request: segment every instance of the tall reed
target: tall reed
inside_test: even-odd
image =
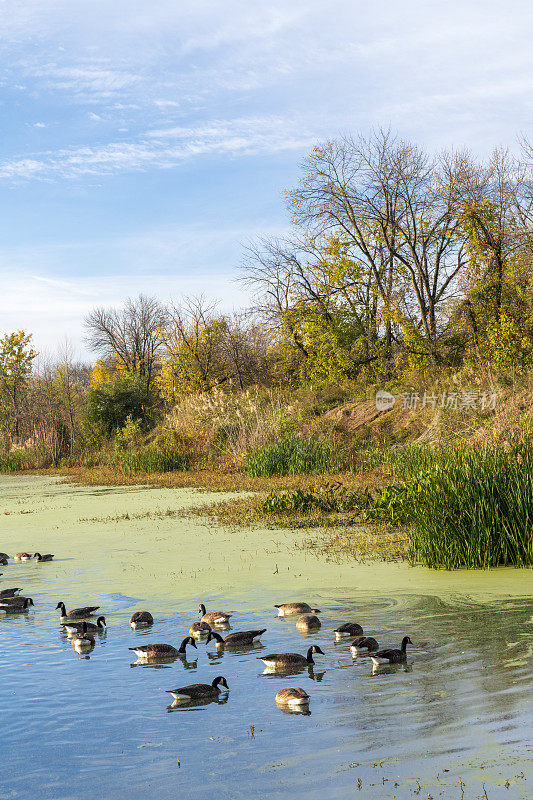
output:
[[[331,444],[315,438],[305,438],[290,434],[278,439],[275,443],[255,449],[247,458],[246,467],[249,474],[253,477],[280,475],[311,474],[321,474],[329,472],[337,472],[339,468],[339,461]]]
[[[479,444],[472,447],[450,446],[433,451],[426,448],[410,448],[391,457],[396,472],[411,486],[408,511],[413,557],[430,567],[461,568],[486,568],[504,565],[524,566],[533,564],[533,448],[529,443],[522,441],[506,446]]]
[[[35,447],[17,449],[0,455],[0,473],[8,473],[26,470],[42,469],[51,466],[52,460],[49,454],[43,449]]]
[[[118,467],[123,470],[125,474],[142,473],[162,473],[172,471],[183,471],[188,469],[191,459],[189,453],[169,450],[163,450],[149,446],[135,450],[121,452],[114,454],[112,461],[113,465]]]

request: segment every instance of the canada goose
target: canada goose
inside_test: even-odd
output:
[[[363,628],[359,624],[355,623],[344,623],[334,630],[335,636],[337,641],[344,637],[351,636],[361,636],[363,633]]]
[[[206,622],[194,622],[190,627],[189,631],[189,635],[197,639],[207,635],[211,630],[211,626]]]
[[[83,621],[81,632],[76,633],[72,638],[71,644],[73,649],[78,653],[86,653],[90,651],[94,648],[95,644],[94,636],[87,632],[87,623]]]
[[[280,669],[304,666],[312,666],[314,663],[313,654],[324,654],[319,646],[314,645],[308,648],[307,657],[296,653],[272,654],[259,658],[269,669]]]
[[[297,629],[301,631],[307,631],[317,629],[321,627],[320,619],[316,615],[304,614],[297,619],[296,625]]]
[[[350,648],[352,655],[356,656],[360,650],[365,650],[372,652],[376,651],[380,648],[377,640],[371,637],[360,636],[353,641]]]
[[[196,644],[193,638],[189,636],[184,638],[180,645],[179,649],[167,644],[162,643],[145,645],[140,645],[128,648],[129,650],[134,651],[139,659],[146,660],[153,658],[175,658],[186,653],[186,646],[190,645],[196,649]]]
[[[383,661],[387,661],[391,664],[406,662],[407,658],[406,648],[407,644],[413,644],[409,636],[405,636],[402,641],[401,645],[401,649],[388,649],[378,650],[377,652],[371,653],[371,657],[374,664],[378,665]]]
[[[9,558],[9,555],[6,553],[0,552],[0,559],[1,561],[5,561],[7,562]]]
[[[20,598],[21,603],[15,604],[5,604],[5,600],[0,606],[0,613],[11,614],[20,613],[24,613],[29,610],[30,606],[34,605],[32,598]]]
[[[229,634],[224,638],[218,633],[214,631],[210,631],[206,641],[206,645],[214,638],[217,648],[224,646],[233,646],[250,645],[259,640],[260,636],[267,630],[265,628],[260,630],[254,630],[235,632]]]
[[[92,607],[82,607],[73,609],[67,613],[64,602],[59,602],[56,607],[56,610],[59,609],[61,610],[60,622],[66,622],[77,619],[82,619],[90,616],[94,616],[94,612],[98,610],[100,606]]]
[[[205,622],[209,625],[222,625],[227,624],[232,614],[220,611],[214,611],[206,612],[205,604],[200,603],[198,611],[201,615],[201,622]]]
[[[221,691],[219,685],[229,690],[228,684],[223,676],[218,676],[213,680],[211,684],[195,684],[171,690],[165,690],[173,696],[175,701],[182,701],[199,700],[213,698],[217,698]]]
[[[96,623],[86,622],[70,622],[65,624],[66,631],[70,634],[82,632],[101,633],[106,630],[106,621],[104,616],[99,616]]]
[[[13,588],[11,588],[0,590],[0,598],[14,597],[17,593],[21,591],[21,588],[17,587]]]
[[[29,553],[25,552],[21,552],[14,555],[14,560],[17,561],[26,561],[31,559],[31,555]]]
[[[307,705],[309,704],[310,696],[301,687],[291,687],[289,688],[280,689],[275,696],[275,700],[277,704],[281,705],[298,706]]]
[[[40,553],[36,552],[33,557],[38,561],[36,562],[41,562],[52,561],[54,557],[54,555],[53,554],[49,554],[41,555]]]
[[[12,596],[3,597],[0,601],[0,605],[22,605],[25,600],[30,600],[29,605],[34,605],[33,600],[20,595],[16,595]]]
[[[143,627],[151,625],[154,621],[153,617],[151,613],[147,611],[138,611],[133,614],[129,621],[130,627],[134,629],[138,627]]]
[[[306,603],[302,602],[297,602],[293,603],[286,603],[273,606],[278,609],[278,616],[281,617],[295,614],[314,613],[312,614],[320,613],[320,610],[313,608]]]

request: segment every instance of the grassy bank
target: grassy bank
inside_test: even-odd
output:
[[[200,487],[212,490],[247,492],[243,496],[187,511],[231,527],[298,528],[315,534],[306,538],[307,546],[332,554],[359,557],[402,558],[434,568],[487,568],[501,566],[529,566],[533,564],[533,448],[527,440],[521,439],[505,447],[498,444],[449,445],[434,449],[422,445],[392,449],[384,454],[384,467],[371,472],[322,475],[251,476],[244,472],[223,475],[212,471],[168,473],[159,475],[111,473],[104,468],[80,471],[63,471],[64,476],[86,483],[138,483],[179,488]]]
[[[315,397],[299,405],[270,392],[227,397],[223,393],[186,399],[167,422],[167,427],[142,441],[131,427],[99,449],[88,449],[51,467],[42,454],[28,447],[9,454],[0,463],[0,470],[17,471],[44,466],[68,479],[86,484],[113,485],[142,484],[152,486],[246,492],[245,496],[194,511],[223,525],[300,528],[314,534],[305,540],[314,548],[331,548],[332,553],[360,554],[377,553],[379,557],[408,558],[431,567],[485,567],[532,565],[533,449],[533,393],[510,394],[494,409],[470,414],[402,408],[379,411],[372,399],[329,407]]]

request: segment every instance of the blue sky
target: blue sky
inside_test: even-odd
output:
[[[94,305],[119,304],[127,296],[145,292],[166,299],[201,293],[227,310],[247,303],[241,287],[233,282],[245,242],[259,234],[282,233],[287,223],[282,191],[297,182],[300,160],[316,141],[383,125],[430,148],[465,146],[482,155],[500,143],[515,149],[517,134],[529,134],[533,107],[533,6],[524,0],[405,1],[329,0],[238,1],[137,0],[3,0],[0,4],[0,110],[2,122],[0,158],[0,332],[22,328],[33,333],[38,348],[52,352],[66,335],[84,358],[83,317]]]

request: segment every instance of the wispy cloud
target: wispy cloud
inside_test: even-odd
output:
[[[33,71],[34,77],[40,77],[45,79],[44,83],[57,90],[67,91],[75,96],[89,94],[93,97],[109,98],[119,95],[137,85],[141,82],[141,77],[130,72],[101,67],[94,64],[83,66],[62,67],[52,66]]]
[[[311,131],[301,130],[297,123],[273,117],[227,120],[218,120],[196,127],[176,127],[150,131],[135,142],[113,142],[99,146],[90,146],[43,153],[31,158],[14,159],[0,163],[0,179],[50,179],[58,176],[71,178],[86,175],[100,175],[128,171],[143,171],[150,167],[161,169],[170,168],[186,160],[206,155],[221,154],[236,156],[264,154],[309,147],[317,136]]]

